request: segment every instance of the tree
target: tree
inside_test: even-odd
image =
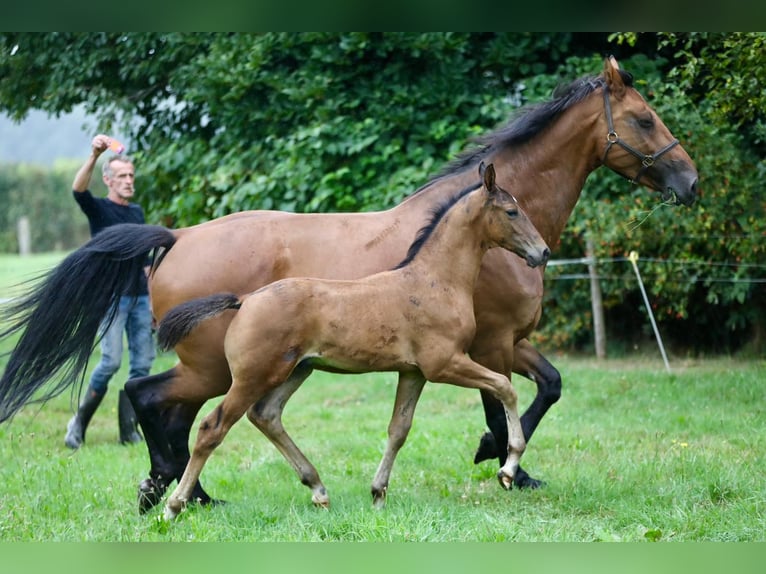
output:
[[[265,208],[298,211],[356,211],[389,207],[422,185],[477,134],[498,125],[519,105],[548,98],[557,83],[600,70],[602,55],[612,51],[635,77],[638,87],[698,163],[704,195],[699,205],[686,213],[657,205],[656,196],[634,188],[604,169],[590,176],[556,257],[583,256],[586,234],[592,236],[599,258],[621,258],[634,248],[653,262],[642,262],[642,273],[650,282],[660,326],[677,339],[698,348],[736,348],[759,326],[766,324],[764,283],[741,281],[765,279],[764,226],[766,208],[760,189],[764,173],[764,34],[377,33],[149,34],[102,33],[0,34],[0,107],[20,119],[30,108],[61,114],[79,103],[100,119],[103,131],[119,124],[130,137],[138,163],[140,197],[150,221],[179,227],[245,209]],[[539,342],[583,346],[590,338],[588,291],[556,281],[556,268],[547,273],[548,300]],[[614,267],[603,287],[612,325],[646,325],[634,298],[638,292],[628,268]]]

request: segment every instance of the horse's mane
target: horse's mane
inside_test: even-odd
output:
[[[415,192],[415,194],[441,179],[461,172],[466,168],[474,166],[492,152],[502,148],[521,145],[533,139],[563,113],[586,98],[597,89],[604,86],[605,82],[603,76],[586,75],[566,84],[561,84],[553,91],[552,98],[545,102],[529,104],[518,109],[506,124],[484,135],[474,138],[471,146],[462,152],[426,184]],[[629,73],[619,69],[622,80],[627,87],[633,87],[633,76]]]
[[[404,267],[411,263],[423,246],[428,240],[436,227],[440,221],[453,205],[454,205],[464,196],[478,189],[483,185],[479,182],[464,189],[447,200],[431,209],[431,216],[429,220],[418,232],[415,239],[409,248],[406,256],[394,269],[399,269]]]

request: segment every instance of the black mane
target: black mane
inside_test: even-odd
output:
[[[604,86],[606,80],[601,76],[588,75],[577,79],[572,82],[558,86],[554,91],[549,101],[526,105],[516,111],[507,124],[472,140],[475,145],[461,153],[419,191],[440,179],[460,172],[466,168],[474,166],[492,152],[502,148],[521,145],[533,139],[565,111],[582,101],[599,88]],[[626,87],[633,87],[633,79],[630,73],[620,70],[619,72]]]
[[[449,209],[463,197],[469,193],[476,190],[481,187],[482,183],[480,182],[462,190],[446,201],[437,206],[432,209],[431,216],[427,224],[420,229],[417,234],[415,239],[409,248],[406,256],[394,269],[400,269],[410,264],[430,237],[433,231]]]

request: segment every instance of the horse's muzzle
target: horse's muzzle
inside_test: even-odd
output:
[[[532,268],[545,264],[550,256],[550,250],[547,246],[538,252],[540,253],[532,254],[528,254],[526,258],[527,265]]]

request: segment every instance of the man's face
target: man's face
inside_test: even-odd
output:
[[[112,173],[111,176],[104,175],[103,179],[109,191],[109,195],[114,196],[122,200],[127,201],[133,197],[134,193],[134,186],[135,170],[132,163],[115,160],[110,165]]]

